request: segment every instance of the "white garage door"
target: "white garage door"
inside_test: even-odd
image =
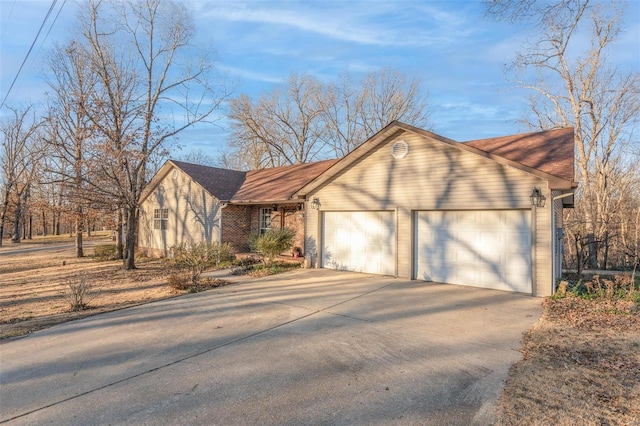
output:
[[[367,212],[323,212],[322,243],[322,267],[326,268],[378,274],[387,275],[395,275],[395,229],[393,212],[384,211]]]
[[[502,210],[500,211],[432,211],[416,213],[414,275],[417,279],[495,289],[531,293],[531,239],[530,210]]]

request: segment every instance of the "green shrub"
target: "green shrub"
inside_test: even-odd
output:
[[[96,245],[94,248],[94,253],[96,258],[100,260],[115,260],[117,253],[117,244],[103,244],[101,245]]]
[[[638,278],[628,274],[618,274],[620,275],[606,276],[595,275],[577,276],[567,275],[565,280],[560,281],[557,291],[552,297],[554,299],[560,299],[566,297],[578,297],[587,300],[605,299],[612,300],[629,300],[636,303],[640,301],[640,284]]]
[[[182,269],[189,270],[191,286],[197,286],[199,281],[200,276],[204,270],[213,267],[218,268],[224,262],[231,260],[233,256],[230,245],[227,243],[212,242],[214,243],[200,242],[193,244],[183,244],[172,247],[173,261],[178,268]]]
[[[261,235],[254,237],[251,242],[252,248],[257,252],[264,256],[266,265],[271,266],[276,256],[286,251],[291,250],[295,236],[295,232],[287,227],[282,229],[270,229],[266,231]]]

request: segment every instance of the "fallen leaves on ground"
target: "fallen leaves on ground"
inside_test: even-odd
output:
[[[574,296],[562,299],[545,301],[545,310],[541,319],[525,336],[522,347],[523,359],[512,367],[498,410],[498,425],[640,425],[640,314],[637,304],[627,300],[585,300]]]

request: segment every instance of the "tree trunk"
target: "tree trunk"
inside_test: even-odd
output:
[[[125,248],[124,252],[125,256],[123,260],[124,262],[124,269],[129,270],[136,269],[135,262],[135,251],[137,228],[136,230],[137,220],[137,216],[136,214],[137,208],[127,208],[126,229]]]
[[[13,228],[13,233],[11,241],[13,243],[20,243],[22,231],[21,227],[22,223],[22,214],[21,209],[22,211],[21,197],[18,197],[18,202],[16,203],[14,215]]]
[[[607,229],[604,234],[604,250],[602,264],[602,269],[607,270],[610,244],[609,237],[609,232]]]
[[[32,229],[33,223],[33,216],[30,212],[29,217],[28,223],[29,225],[27,239],[32,240],[33,238],[33,233]]]
[[[575,237],[574,241],[576,250],[576,255],[577,263],[576,267],[578,276],[582,275],[583,253],[582,248],[580,242],[580,238],[581,238],[579,234],[578,233]]]
[[[54,212],[54,221],[53,219],[54,225],[53,234],[57,236],[61,235],[60,234],[60,213],[56,214]]]
[[[9,201],[9,192],[5,190],[4,197],[4,201],[2,206],[2,210],[0,213],[0,247],[2,247],[4,235],[5,227],[5,222],[7,219],[7,213]]]
[[[83,226],[82,209],[81,207],[77,209],[77,213],[80,213],[76,216],[75,227],[75,231],[76,235],[75,240],[76,258],[81,258],[84,256],[83,249]]]
[[[44,209],[42,212],[42,228],[43,236],[47,236],[47,231],[46,214]]]
[[[117,259],[124,259],[123,246],[123,229],[124,231],[123,222],[123,209],[118,209],[118,219],[116,235],[117,257]]]
[[[593,233],[590,233],[587,238],[588,238],[588,260],[589,260],[588,264],[590,269],[598,269],[598,256],[597,252],[598,248],[597,246],[597,242]]]

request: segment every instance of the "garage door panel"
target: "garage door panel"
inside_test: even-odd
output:
[[[395,275],[395,224],[393,212],[387,211],[373,212],[324,212],[322,233],[324,245],[322,255],[322,267],[336,269],[390,275]]]
[[[531,293],[531,249],[530,216],[529,211],[511,210],[496,211],[438,211],[416,212],[414,276],[419,279],[497,289]]]

